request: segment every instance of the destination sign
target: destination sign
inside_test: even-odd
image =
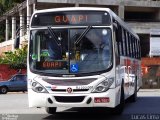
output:
[[[77,24],[75,23],[79,24],[77,23],[83,23],[88,22],[88,18],[89,19],[88,17],[91,17],[91,16],[85,15],[66,15],[68,16],[62,15],[56,15],[58,16],[54,16],[53,21],[54,23],[59,24],[69,24],[67,23],[73,24]],[[92,17],[97,17],[94,15],[95,16],[92,15]]]
[[[52,70],[57,69],[62,69],[67,68],[67,62],[65,61],[44,61],[42,62],[37,62],[36,65],[37,69],[54,69]]]
[[[63,25],[94,25],[109,25],[110,23],[110,18],[109,13],[105,12],[93,11],[70,11],[66,12],[56,12],[42,13],[38,13],[34,15],[32,20],[31,24],[32,28],[34,26],[46,26]]]

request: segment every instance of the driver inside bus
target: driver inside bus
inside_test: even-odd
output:
[[[89,38],[93,41],[96,48],[99,49],[100,53],[100,56],[102,56],[97,58],[100,60],[102,60],[103,67],[105,67],[109,66],[111,58],[111,57],[110,53],[111,54],[110,50],[111,52],[110,42],[111,36],[109,35],[111,35],[109,30],[107,29],[101,29],[103,30],[96,29],[98,30],[94,30],[94,33],[96,34],[94,34],[89,35],[88,33],[88,38]]]
[[[50,59],[55,60],[62,59],[62,55],[60,46],[58,46],[53,40],[49,39],[48,39],[47,43],[49,55],[50,57]]]
[[[49,56],[49,60],[61,60],[62,58],[62,49],[61,45],[57,44],[55,40],[48,34],[46,36],[45,34],[46,40],[46,47],[48,51]]]

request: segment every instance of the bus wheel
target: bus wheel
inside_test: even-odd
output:
[[[55,114],[56,112],[56,107],[46,107],[46,112],[49,114]]]
[[[120,104],[114,108],[113,107],[113,112],[112,110],[113,114],[118,115],[122,114],[122,113],[124,109],[125,102],[124,93],[124,89],[122,85],[121,89],[121,93]]]
[[[129,102],[136,102],[137,96],[137,79],[135,82],[135,87],[134,94],[129,97]]]
[[[8,91],[7,87],[3,87],[3,85],[0,89],[0,93],[5,94],[8,92]]]

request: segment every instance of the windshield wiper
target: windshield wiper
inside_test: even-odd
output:
[[[89,31],[92,27],[93,26],[88,26],[79,37],[75,42],[75,44],[78,44],[82,39]]]
[[[48,27],[48,30],[51,35],[51,36],[55,41],[58,46],[61,46],[61,44],[58,39],[58,37],[55,32],[51,27]]]

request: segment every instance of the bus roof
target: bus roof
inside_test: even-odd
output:
[[[126,29],[138,39],[139,39],[139,36],[127,25],[126,24],[121,18],[116,15],[113,11],[109,9],[109,11],[108,11],[113,18],[118,22],[120,23],[122,27]]]
[[[116,15],[110,8],[106,8],[92,7],[66,7],[62,8],[57,8],[47,9],[39,10],[35,11],[33,15],[37,13],[43,13],[50,12],[54,12],[69,11],[76,11],[77,10],[84,11],[88,10],[93,11],[107,11],[110,15],[112,17],[119,23],[120,23],[121,26],[127,30],[132,34],[138,39],[139,39],[138,35],[131,29],[126,24],[122,19],[121,21],[121,18]]]

